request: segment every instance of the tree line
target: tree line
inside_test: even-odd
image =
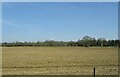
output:
[[[67,41],[69,42],[62,41],[48,40],[47,40],[43,42],[38,41],[36,42],[18,42],[20,41],[13,42],[7,43],[9,42],[4,42],[0,44],[0,46],[7,47],[23,46],[30,46],[28,47],[35,46],[74,46],[89,47],[95,46],[106,47],[110,47],[108,46],[116,47],[120,47],[120,40],[107,40],[104,38],[95,39],[95,38],[88,36],[84,36],[83,38],[78,40],[79,41]]]

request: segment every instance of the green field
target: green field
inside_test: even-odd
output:
[[[118,73],[118,49],[116,48],[99,48],[93,47],[89,48],[81,47],[3,47],[2,56],[3,66],[3,70],[2,68],[3,75],[92,75],[93,73],[93,69],[95,66],[96,70],[96,74],[103,75],[117,75]]]

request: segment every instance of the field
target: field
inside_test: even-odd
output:
[[[101,75],[117,75],[118,73],[118,49],[116,48],[97,48],[93,47],[89,48],[81,47],[3,47],[3,52],[2,50],[3,58],[2,56],[3,64],[3,70],[2,68],[3,75],[92,75],[93,73],[93,69],[95,66],[96,70],[96,74]]]

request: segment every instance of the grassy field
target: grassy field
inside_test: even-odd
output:
[[[3,75],[92,75],[93,73],[93,69],[95,66],[96,70],[96,74],[103,75],[114,75],[118,74],[118,49],[116,48],[95,48],[69,47],[3,47],[3,53],[2,51],[3,57]]]

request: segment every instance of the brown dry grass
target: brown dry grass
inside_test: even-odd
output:
[[[116,48],[95,48],[69,47],[3,47],[3,74],[6,75],[19,75],[17,74],[22,75],[89,75],[93,74],[93,69],[95,66],[96,70],[96,74],[103,75],[117,74],[118,70],[118,49]]]

